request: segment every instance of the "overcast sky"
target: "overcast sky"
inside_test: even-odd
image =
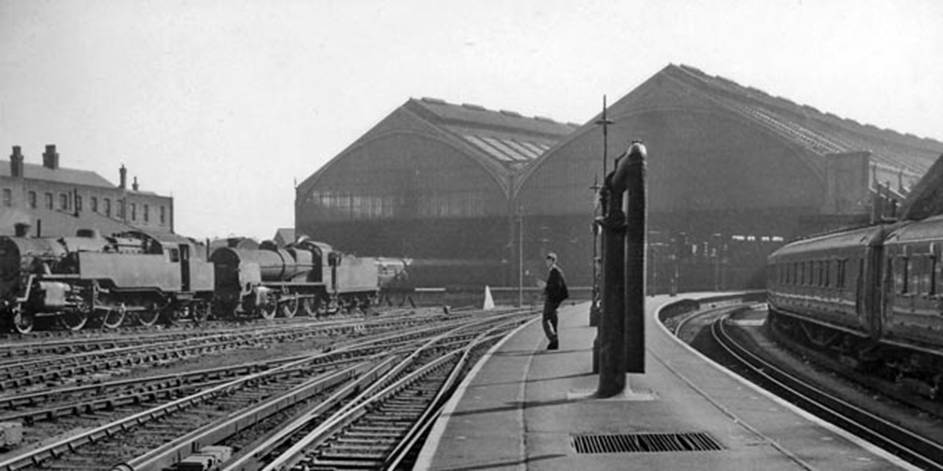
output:
[[[147,190],[175,196],[177,233],[198,237],[241,235],[270,239],[276,228],[293,226],[294,181],[300,182],[409,98],[428,96],[581,123],[598,111],[603,93],[616,101],[669,63],[684,64],[861,122],[943,140],[943,3],[937,0],[699,1],[495,1],[147,0],[0,0],[0,153],[7,162],[12,145],[21,145],[29,163],[40,163],[44,144],[57,144],[62,166],[94,170],[115,183],[122,162]]]

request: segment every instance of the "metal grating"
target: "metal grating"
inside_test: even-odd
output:
[[[697,432],[699,433],[651,433],[629,434],[585,435],[571,435],[572,443],[578,454],[609,453],[679,452],[714,451],[725,448],[707,433]]]

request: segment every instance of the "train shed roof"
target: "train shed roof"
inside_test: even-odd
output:
[[[475,104],[452,104],[439,98],[411,98],[313,174],[304,180],[296,189],[299,194],[307,191],[331,165],[362,144],[383,135],[400,132],[426,134],[448,143],[483,166],[505,190],[509,189],[511,176],[531,164],[557,143],[578,128],[579,124],[558,122],[548,118],[539,116],[529,117],[513,111],[503,110],[490,110]]]
[[[433,98],[409,99],[405,106],[418,114],[434,126],[467,144],[482,156],[510,170],[519,169],[537,158],[549,149],[562,138],[576,129],[578,125],[557,122],[552,119],[538,116],[526,117],[516,112],[505,110],[490,110],[478,105],[465,103],[460,105]]]
[[[925,173],[943,150],[943,143],[929,138],[923,138],[837,116],[808,105],[801,105],[785,98],[774,96],[756,88],[741,85],[724,77],[710,75],[692,66],[671,64],[660,72],[688,86],[718,104],[814,154],[823,155],[861,151],[870,151],[876,163],[912,172],[918,175]]]

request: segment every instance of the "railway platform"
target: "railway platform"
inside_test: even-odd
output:
[[[728,372],[675,338],[655,319],[657,309],[683,297],[657,296],[646,299],[646,373],[628,375],[631,392],[615,398],[593,399],[599,376],[592,373],[592,347],[597,328],[588,326],[588,304],[569,305],[560,309],[560,350],[548,351],[539,320],[531,322],[494,347],[470,373],[443,411],[419,456],[415,469],[460,471],[537,469],[544,470],[680,470],[729,469],[775,471],[784,470],[879,470],[916,468],[802,411]],[[682,296],[694,299],[710,299],[715,293]]]

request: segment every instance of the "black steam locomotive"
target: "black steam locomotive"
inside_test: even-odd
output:
[[[130,232],[104,237],[94,231],[80,230],[76,237],[50,238],[0,237],[0,311],[15,330],[24,333],[32,331],[35,327],[55,320],[70,330],[79,330],[91,321],[112,328],[121,325],[129,316],[142,325],[153,325],[161,317],[184,315],[199,320],[205,319],[209,313],[214,287],[213,267],[205,260],[204,251],[188,239],[173,235],[156,235],[139,232]]]
[[[221,318],[293,316],[302,310],[310,316],[368,305],[376,301],[381,282],[394,279],[406,267],[386,264],[382,272],[376,259],[355,257],[336,252],[329,245],[303,239],[282,249],[267,241],[257,248],[218,247],[207,260],[205,247],[181,236],[133,231],[105,237],[93,231],[79,231],[76,237],[52,238],[0,237],[0,318],[21,334],[57,322],[69,330],[78,330],[90,323],[114,329],[129,320],[145,326],[187,318],[200,323],[212,313]]]
[[[768,303],[773,324],[803,338],[816,347],[837,352],[844,360],[909,385],[932,397],[939,397],[943,382],[943,227],[943,215],[922,220],[879,225],[834,233],[789,243],[768,257]]]

